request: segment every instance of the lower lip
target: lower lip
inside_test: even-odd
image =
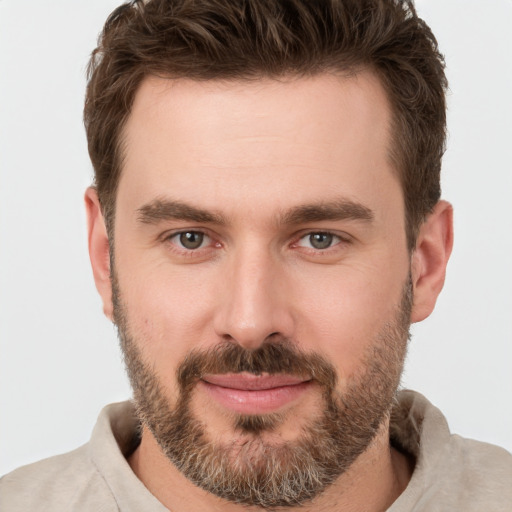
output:
[[[200,381],[201,386],[219,403],[223,406],[235,412],[243,414],[262,414],[276,412],[283,407],[298,399],[309,389],[312,384],[311,382],[302,382],[298,384],[267,389],[259,390],[243,390],[223,387],[209,383],[204,381]]]

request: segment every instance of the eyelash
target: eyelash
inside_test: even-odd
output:
[[[302,247],[305,249],[316,252],[325,253],[334,248],[340,244],[349,242],[347,238],[332,232],[328,231],[310,231],[310,232],[303,234],[296,242],[291,245],[294,247]],[[301,242],[309,239],[310,245],[314,236],[330,237],[330,242],[328,246],[323,248],[314,247],[302,245],[301,246]]]
[[[204,251],[223,247],[220,242],[215,242],[213,237],[204,230],[198,229],[191,229],[172,233],[164,237],[164,241],[169,243],[176,252],[177,250],[180,254],[192,257],[195,255],[203,254]],[[343,235],[329,231],[310,231],[301,233],[289,247],[296,248],[300,247],[311,254],[321,255],[329,253],[338,246],[344,244],[350,244],[351,240],[347,235]],[[303,240],[316,235],[320,235],[332,237],[333,241],[328,247],[321,249],[313,247],[308,247],[300,244]],[[193,249],[177,245],[181,242],[175,242],[180,236],[190,234],[200,235],[204,237],[199,247]],[[211,240],[208,245],[203,247],[204,240]],[[212,242],[214,242],[212,247]]]
[[[206,231],[197,229],[197,230],[189,229],[191,230],[185,230],[169,234],[170,235],[165,236],[164,241],[169,243],[173,248],[176,251],[183,255],[193,256],[200,253],[204,252],[206,250],[216,248],[220,248],[221,244],[218,242],[214,242],[213,247],[209,247],[214,239]],[[186,235],[191,234],[200,235],[204,237],[199,247],[192,249],[178,245],[179,244],[178,240],[182,235]],[[204,240],[211,242],[207,246],[203,247]]]

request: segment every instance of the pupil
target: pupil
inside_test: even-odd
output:
[[[180,242],[183,246],[188,249],[196,249],[200,247],[203,241],[204,235],[198,232],[188,232],[180,234]]]
[[[325,249],[331,246],[333,237],[331,234],[325,233],[317,233],[310,235],[310,242],[312,246],[316,249]]]

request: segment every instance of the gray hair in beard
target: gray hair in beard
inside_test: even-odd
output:
[[[130,334],[128,313],[123,307],[118,283],[113,272],[113,293],[114,315],[138,414],[142,425],[148,428],[169,460],[191,481],[201,488],[228,501],[270,509],[304,504],[319,494],[349,468],[358,456],[366,450],[390,412],[399,384],[406,352],[412,304],[412,286],[410,278],[404,287],[401,302],[396,309],[395,316],[383,328],[370,345],[359,373],[353,377],[343,393],[336,392],[337,374],[332,364],[319,354],[301,352],[292,341],[276,335],[269,337],[258,349],[250,351],[233,342],[223,342],[210,350],[190,352],[179,365],[176,372],[179,395],[176,405],[170,404],[156,375],[139,350],[143,340],[136,340]],[[206,424],[193,414],[190,406],[194,388],[203,375],[238,372],[276,374],[280,373],[311,377],[322,389],[323,411],[318,417],[309,419],[298,439],[279,445],[267,443],[261,434],[275,429],[284,420],[280,414],[238,415],[232,428],[240,434],[230,443],[216,444],[209,438]]]

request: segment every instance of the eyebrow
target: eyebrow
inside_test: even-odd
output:
[[[181,201],[157,199],[143,206],[137,210],[139,221],[144,224],[155,224],[161,221],[172,220],[181,220],[193,222],[216,224],[226,224],[224,217],[218,213],[209,211],[195,207]]]
[[[372,210],[365,206],[357,202],[346,199],[341,199],[336,201],[302,205],[292,209],[284,214],[280,219],[283,224],[299,224],[329,220],[331,221],[350,220],[364,221],[370,223],[374,220],[374,214]]]
[[[346,220],[355,220],[369,222],[374,221],[374,214],[372,210],[357,202],[346,199],[341,199],[335,201],[309,204],[297,206],[285,212],[278,217],[278,224],[293,225],[329,220],[333,221]],[[156,224],[162,221],[175,220],[222,225],[228,224],[226,218],[220,213],[199,208],[177,200],[161,199],[156,199],[144,205],[137,210],[139,223],[148,224]]]

